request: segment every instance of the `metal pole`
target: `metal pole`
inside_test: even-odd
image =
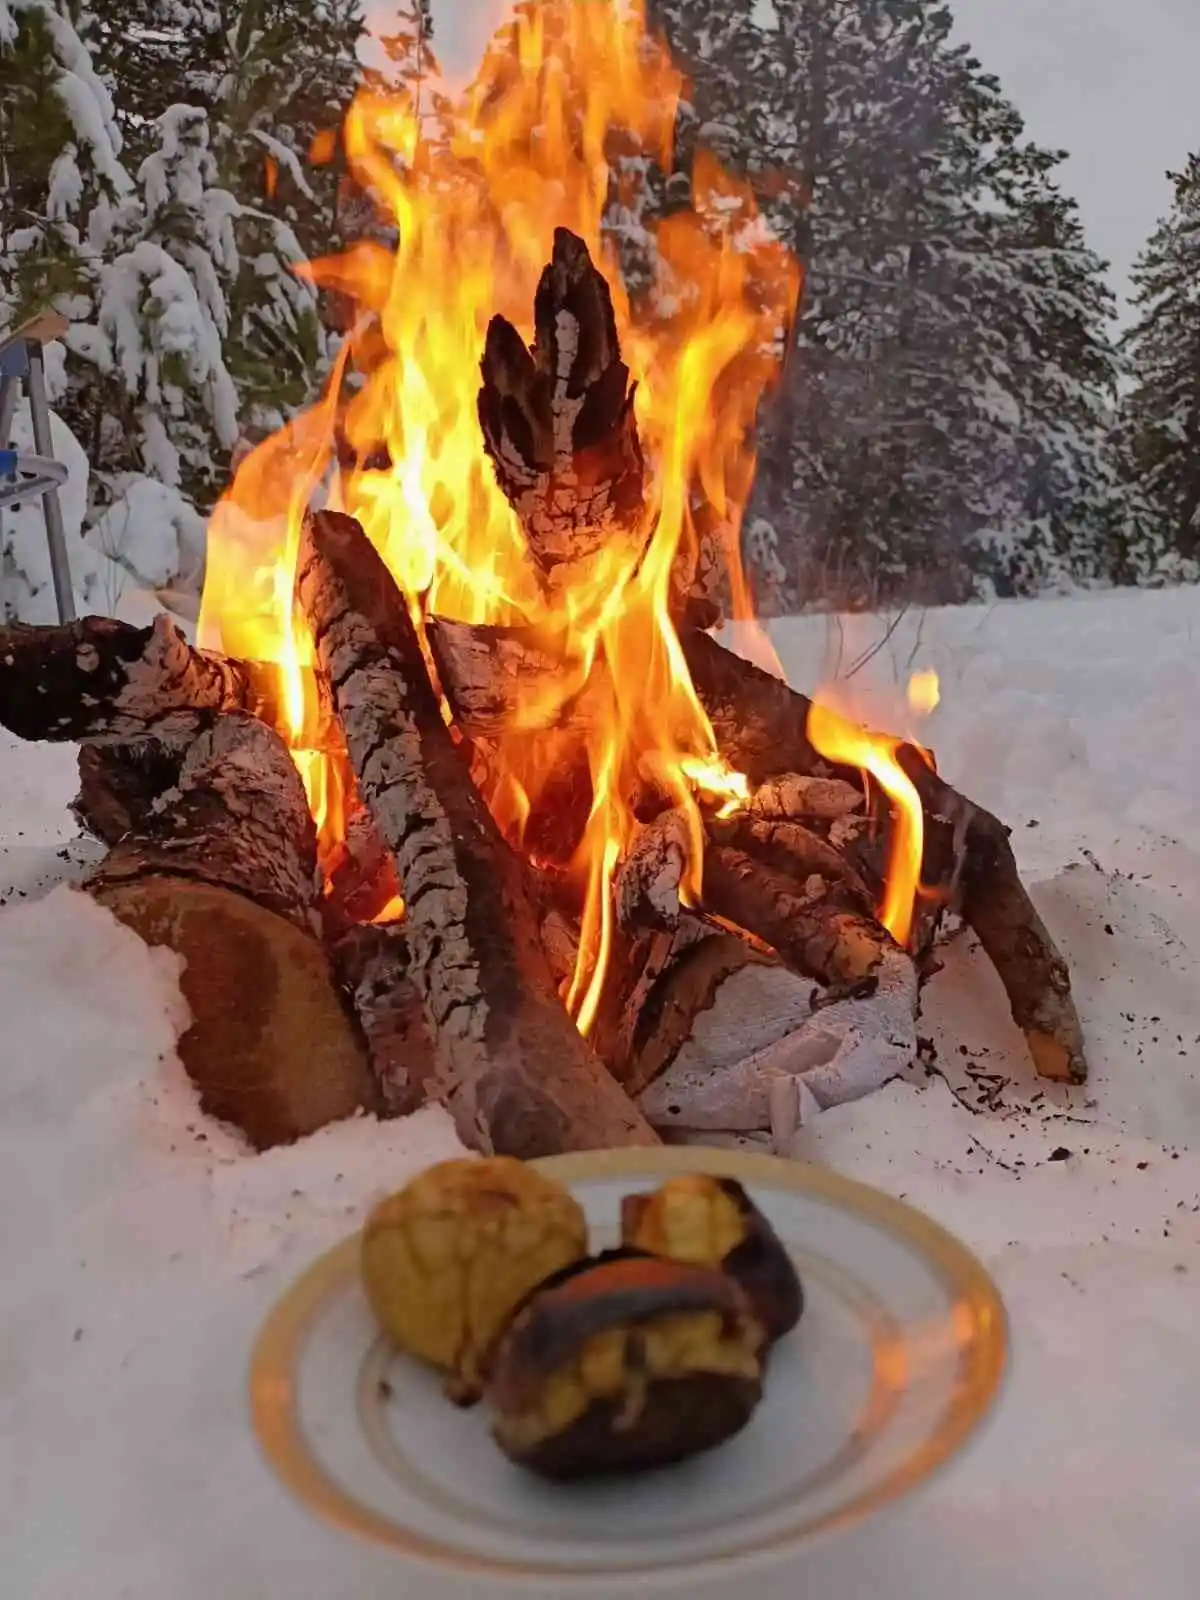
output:
[[[11,436],[19,390],[19,380],[14,374],[0,378],[0,450],[7,448],[11,441]],[[3,513],[0,509],[0,622],[8,622],[8,608],[5,596],[5,549],[3,535]]]
[[[75,620],[73,592],[61,507],[57,488],[44,493],[42,501],[47,533],[51,570],[59,619],[63,624]],[[27,377],[27,386],[35,451],[42,456],[55,459],[46,391],[42,347],[30,341],[27,347],[29,363]]]

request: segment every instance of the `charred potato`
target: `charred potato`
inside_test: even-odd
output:
[[[606,1258],[560,1274],[555,1283],[533,1294],[500,1343],[487,1385],[487,1397],[495,1412],[494,1437],[507,1457],[544,1477],[561,1480],[661,1466],[719,1445],[746,1425],[761,1396],[767,1335],[741,1288],[722,1271],[625,1252],[610,1252]]]
[[[384,1331],[399,1348],[445,1371],[449,1397],[465,1404],[479,1397],[487,1357],[518,1306],[541,1282],[587,1254],[587,1226],[582,1210],[567,1191],[516,1159],[450,1160],[419,1174],[406,1188],[378,1205],[367,1220],[362,1237],[361,1274],[369,1301]]]
[[[721,1268],[741,1286],[772,1341],[792,1330],[803,1310],[803,1292],[794,1263],[772,1227],[736,1180],[689,1174],[671,1180],[652,1193],[627,1196],[622,1203],[621,1223],[623,1243],[629,1247],[690,1264]]]

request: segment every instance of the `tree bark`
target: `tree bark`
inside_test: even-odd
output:
[[[361,796],[396,861],[406,905],[405,930],[412,971],[436,1050],[435,1090],[450,1110],[463,1140],[479,1149],[527,1158],[574,1149],[657,1142],[651,1130],[575,1029],[562,1005],[539,936],[538,917],[522,860],[506,844],[471,779],[467,759],[444,723],[406,602],[359,525],[348,517],[320,511],[305,518],[297,589],[343,729]]]
[[[886,951],[893,946],[887,933],[862,906],[859,898],[843,883],[813,875],[803,884],[727,844],[710,844],[705,850],[702,891],[704,909],[727,924],[743,929],[770,947],[793,970],[840,994],[860,990],[872,983]]]
[[[333,966],[362,1028],[373,1070],[391,1115],[406,1115],[426,1102],[435,1069],[434,1052],[420,994],[411,978],[407,938],[402,924],[352,927],[332,945]]]
[[[147,737],[186,744],[197,731],[202,713],[242,710],[276,728],[283,726],[278,669],[274,664],[227,659],[194,649],[167,615],[159,615],[150,627],[140,628],[109,618],[89,616],[64,626],[40,627],[16,624],[0,629],[0,724],[26,740],[129,743]],[[312,748],[322,748],[331,736],[327,707],[320,707],[311,675],[312,692],[306,703],[318,708],[304,742]]]
[[[86,881],[85,888],[151,944],[167,944],[185,959],[180,983],[193,1020],[178,1044],[181,1060],[198,1088],[203,1110],[240,1128],[257,1149],[287,1142],[361,1110],[380,1111],[384,1106],[333,980],[321,941],[315,832],[298,775],[285,746],[265,725],[241,712],[210,719],[186,752],[173,757],[161,747],[151,763],[113,746],[81,752],[82,790],[75,807],[83,822],[114,847]]]

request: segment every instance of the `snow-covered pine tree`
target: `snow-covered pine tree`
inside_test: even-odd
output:
[[[1153,515],[1152,535],[1163,551],[1162,570],[1195,581],[1200,578],[1200,153],[1192,154],[1181,172],[1171,175],[1175,199],[1170,213],[1160,222],[1134,268],[1138,319],[1126,339],[1133,386],[1124,408],[1123,426],[1129,475],[1148,501]]]
[[[77,605],[100,610],[114,609],[125,575],[81,541],[85,522],[93,516],[104,489],[88,471],[98,421],[121,400],[121,386],[108,369],[96,324],[103,258],[115,211],[132,191],[133,182],[123,164],[112,100],[92,61],[93,19],[84,9],[54,0],[0,0],[0,259],[0,333],[51,305],[65,313],[71,322],[65,346],[53,345],[46,352],[55,452],[71,474],[60,496]],[[36,500],[4,513],[0,573],[4,611],[29,621],[50,622],[56,617],[42,509]],[[14,418],[14,440],[19,448],[32,449],[32,431],[25,407]]]
[[[792,599],[865,603],[899,593],[926,598],[966,598],[982,584],[1011,589],[1066,577],[1089,578],[1109,567],[1129,519],[1105,446],[1116,360],[1105,325],[1111,307],[1098,260],[1086,249],[1076,214],[1052,183],[1058,156],[1026,141],[1020,117],[968,51],[951,44],[951,13],[937,0],[778,0],[746,17],[706,0],[657,0],[656,11],[677,51],[693,69],[694,120],[722,128],[725,152],[750,179],[772,224],[806,268],[788,380],[761,420],[756,544],[770,527],[791,574]]]
[[[1014,144],[1009,161],[1014,182],[1004,186],[1007,209],[996,211],[991,249],[1017,276],[1017,293],[1002,278],[993,315],[1004,333],[1004,389],[1018,404],[1017,458],[1020,465],[1006,528],[997,531],[991,576],[1001,592],[1032,593],[1050,587],[1119,579],[1141,541],[1139,496],[1120,477],[1112,440],[1121,363],[1111,332],[1116,301],[1105,279],[1105,264],[1088,248],[1076,205],[1060,191],[1053,176],[1060,154]]]

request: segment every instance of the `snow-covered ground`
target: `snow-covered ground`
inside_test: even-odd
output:
[[[1200,701],[1200,592],[1175,592],[1014,604],[904,618],[853,681],[864,712],[893,723],[910,670],[935,667],[944,703],[921,728],[949,778],[1006,817],[1040,908],[1071,958],[1094,1071],[1086,1091],[1055,1091],[1033,1080],[994,979],[965,938],[952,942],[924,1001],[929,1060],[870,1100],[826,1113],[802,1136],[810,1157],[909,1199],[962,1235],[994,1271],[1012,1315],[1013,1373],[994,1421],[964,1458],[911,1503],[756,1584],[756,1600],[1007,1599],[1180,1600],[1194,1592],[1200,1550],[1200,1012],[1200,770],[1195,707]],[[247,1356],[258,1321],[294,1272],[358,1222],[375,1194],[457,1147],[445,1117],[429,1110],[403,1124],[349,1123],[260,1158],[200,1115],[173,1050],[183,1016],[172,956],[152,950],[64,886],[88,852],[71,844],[72,751],[0,746],[0,1045],[0,1592],[40,1600],[301,1600],[468,1597],[481,1588],[409,1569],[316,1523],[283,1495],[255,1454],[244,1397]],[[820,682],[835,628],[815,618],[777,626],[775,637],[794,682]],[[861,623],[841,638],[843,670],[870,648],[883,627]]]

